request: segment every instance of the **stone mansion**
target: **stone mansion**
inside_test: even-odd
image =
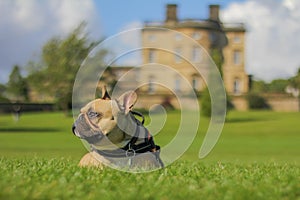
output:
[[[246,30],[244,24],[240,23],[234,24],[226,24],[222,23],[219,17],[220,5],[209,5],[209,15],[208,19],[179,19],[177,15],[177,4],[167,4],[166,9],[165,19],[159,22],[153,21],[144,22],[144,26],[141,30],[141,39],[142,47],[147,47],[142,50],[142,63],[146,66],[141,70],[137,70],[138,75],[131,78],[132,82],[128,82],[122,85],[132,87],[134,85],[139,85],[141,80],[148,82],[137,89],[140,94],[156,96],[165,96],[171,94],[170,89],[152,83],[163,80],[174,90],[179,91],[183,94],[187,94],[190,92],[178,78],[177,75],[164,71],[159,68],[155,69],[156,65],[162,65],[170,67],[180,74],[183,74],[185,79],[189,82],[194,91],[201,92],[206,86],[205,82],[199,73],[196,72],[192,65],[201,65],[201,63],[205,63],[203,58],[206,55],[212,55],[215,50],[221,52],[222,58],[222,76],[225,88],[229,95],[238,96],[245,94],[249,91],[250,78],[245,71],[245,36]],[[133,67],[113,67],[117,79]],[[160,49],[150,47],[162,47],[166,47],[171,53]],[[192,42],[188,41],[182,37],[188,37]],[[181,54],[186,60],[181,58]],[[203,70],[205,74],[207,70]]]

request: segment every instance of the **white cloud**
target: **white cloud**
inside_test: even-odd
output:
[[[256,78],[260,78],[266,80],[271,80],[275,78],[284,78],[289,77],[295,74],[297,69],[300,65],[300,56],[299,58],[300,42],[299,38],[300,32],[300,28],[299,24],[300,18],[300,1],[296,0],[268,1],[254,0],[248,0],[248,1],[230,4],[227,8],[222,11],[222,20],[225,22],[244,22],[248,30],[246,44],[246,64],[247,72],[254,75]]]
[[[142,22],[136,21],[134,21],[127,24],[120,28],[120,32],[106,39],[105,43],[105,47],[109,49],[112,53],[113,57],[117,59],[113,62],[113,65],[133,66],[137,66],[141,64],[141,50],[139,50],[141,47],[141,29],[143,26]]]
[[[294,0],[285,0],[283,3],[284,6],[291,10],[294,10],[296,7],[296,1]]]
[[[62,0],[52,0],[48,2],[51,6],[52,10],[55,14],[55,17],[58,23],[59,28],[62,32],[66,33],[70,30],[76,27],[80,21],[85,20],[92,20],[96,18],[96,14],[94,9],[95,5],[94,5],[93,1],[82,1]]]
[[[52,37],[58,35],[63,35],[69,32],[77,26],[78,26],[80,22],[85,21],[89,24],[87,28],[93,38],[99,39],[101,34],[100,29],[100,18],[97,14],[96,8],[94,0],[50,0],[46,1],[36,0],[1,0],[0,3],[0,82],[6,82],[13,65],[17,64],[24,65],[38,53],[39,53],[43,44]]]

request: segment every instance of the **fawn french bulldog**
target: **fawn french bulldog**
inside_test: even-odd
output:
[[[102,87],[102,98],[97,99],[92,101],[83,107],[80,111],[80,113],[72,128],[74,134],[78,137],[88,142],[91,147],[91,151],[82,157],[79,163],[79,166],[96,166],[102,168],[107,165],[114,168],[120,169],[124,168],[128,169],[153,169],[163,167],[163,163],[159,157],[160,147],[155,144],[153,138],[147,129],[144,127],[142,122],[135,118],[135,115],[143,116],[132,109],[137,99],[137,94],[133,91],[129,91],[123,94],[118,99],[111,99],[105,87]]]

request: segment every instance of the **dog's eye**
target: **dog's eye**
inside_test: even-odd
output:
[[[101,115],[101,113],[91,111],[89,112],[88,113],[88,117],[91,118],[100,117]]]

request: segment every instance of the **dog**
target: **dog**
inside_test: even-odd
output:
[[[137,100],[137,94],[133,91],[126,92],[116,99],[111,99],[107,91],[105,85],[102,89],[102,97],[94,100],[90,102],[81,109],[79,115],[72,128],[74,135],[88,142],[91,147],[91,151],[83,156],[79,163],[80,167],[93,166],[101,168],[108,166],[118,169],[132,169],[136,170],[147,169],[155,169],[163,167],[163,163],[160,157],[160,147],[155,144],[153,138],[147,129],[143,126],[144,119],[141,114],[132,110],[133,107]],[[141,121],[134,116],[139,115],[143,120]]]

